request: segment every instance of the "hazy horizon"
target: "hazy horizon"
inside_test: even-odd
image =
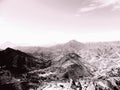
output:
[[[119,26],[120,20],[120,16],[119,18],[120,12],[120,0],[91,0],[93,1],[87,0],[83,0],[85,1],[79,0],[0,0],[0,44],[1,44],[8,41],[16,44],[23,45],[31,46],[32,45],[41,45],[39,46],[48,45],[53,45],[61,43],[64,43],[71,40],[76,40],[80,42],[95,42],[114,41],[119,41],[120,39],[120,24]]]
[[[106,41],[92,42],[82,42],[75,40],[71,40],[69,41],[60,43],[56,43],[49,45],[51,44],[43,45],[39,45],[41,44],[37,45],[23,44],[19,44],[10,42],[8,41],[1,44],[0,45],[0,49],[12,48],[16,48],[14,49],[21,47],[21,48],[24,47],[22,48],[27,47],[25,48],[34,47],[39,47],[48,48],[53,47],[59,45],[64,45],[72,42],[72,44],[80,43],[85,45],[89,44],[87,45],[92,44],[90,45],[94,44],[98,44],[99,45],[100,44],[111,43],[112,46],[113,43],[116,44],[120,43],[120,39],[119,41]]]

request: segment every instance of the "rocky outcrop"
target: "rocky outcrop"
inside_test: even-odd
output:
[[[64,72],[62,72],[63,78],[69,79],[70,78],[75,79],[73,80],[78,79],[81,77],[87,77],[92,75],[89,69],[89,68],[86,67],[82,61],[82,59],[78,54],[74,53],[69,53],[64,56],[58,61],[57,60],[57,64],[55,64],[55,67],[61,67],[62,69],[61,68],[60,73],[63,68]]]

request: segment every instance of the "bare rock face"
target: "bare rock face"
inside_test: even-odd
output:
[[[64,56],[58,61],[57,60],[57,65],[56,63],[55,67],[61,67],[64,71],[63,73],[61,70],[63,77],[64,78],[68,79],[71,78],[75,80],[80,78],[81,77],[87,77],[92,75],[89,69],[90,68],[87,68],[81,60],[83,59],[78,55],[75,53],[68,53],[68,54]]]

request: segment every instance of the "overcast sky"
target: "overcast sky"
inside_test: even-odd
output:
[[[109,41],[113,41],[120,40],[120,0],[0,0],[0,44],[8,41],[16,44],[23,45],[42,45],[40,46],[47,45],[51,45],[59,43],[63,43],[74,39],[81,42],[90,42]]]

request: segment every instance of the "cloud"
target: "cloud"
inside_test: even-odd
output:
[[[82,12],[86,12],[96,9],[96,7],[84,7],[86,8],[82,8],[78,11]]]
[[[119,1],[120,3],[120,0],[98,0],[98,2],[99,2],[103,5],[101,6],[106,6],[118,3]]]
[[[120,0],[95,0],[93,1],[88,5],[80,8],[79,8],[78,12],[81,13],[92,11],[96,9],[103,8],[108,6],[112,6],[114,11],[115,10],[118,9],[116,10],[120,9]]]

